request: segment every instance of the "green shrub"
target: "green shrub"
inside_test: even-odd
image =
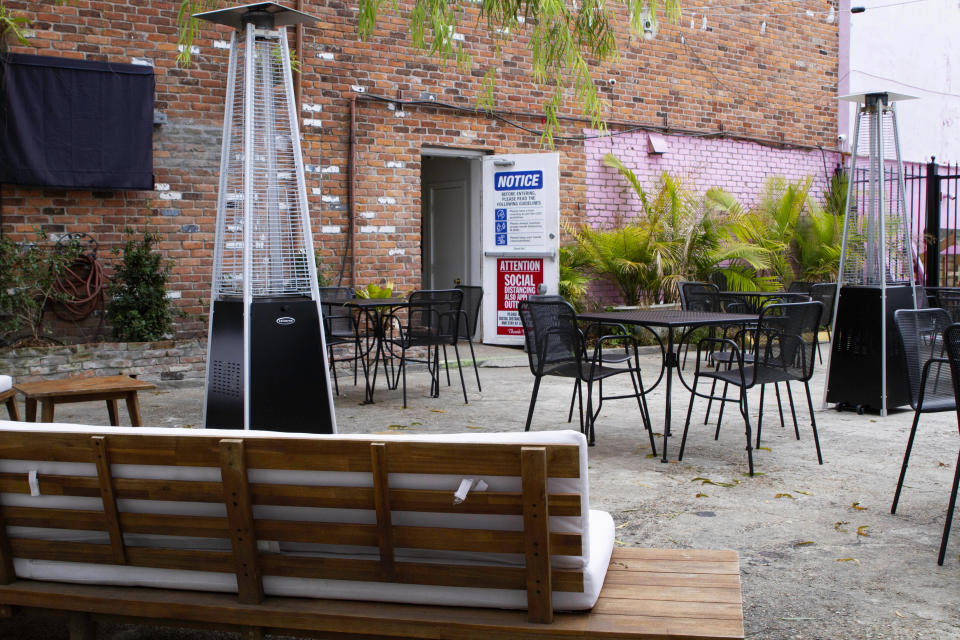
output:
[[[166,296],[166,284],[170,271],[170,266],[164,262],[162,255],[152,250],[160,238],[159,234],[149,232],[148,221],[141,236],[137,237],[131,229],[126,229],[126,241],[122,249],[115,249],[113,253],[123,255],[108,289],[111,297],[108,312],[115,338],[124,341],[153,341],[161,339],[172,332],[174,318],[179,315],[170,308],[169,300]]]
[[[35,243],[17,243],[6,237],[0,237],[0,335],[6,336],[8,341],[12,343],[30,339],[35,344],[53,337],[44,335],[43,320],[44,314],[51,303],[64,300],[67,296],[56,286],[65,269],[71,265],[80,253],[79,246],[75,243],[54,246],[48,243],[46,233],[38,229]]]

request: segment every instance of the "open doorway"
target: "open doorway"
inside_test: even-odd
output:
[[[439,289],[450,288],[458,284],[469,285],[481,285],[481,273],[480,186],[482,153],[453,149],[423,149],[421,161],[421,199],[422,287],[426,289]]]

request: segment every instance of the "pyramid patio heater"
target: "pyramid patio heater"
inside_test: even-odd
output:
[[[329,433],[336,431],[307,204],[304,174],[285,26],[316,22],[316,18],[267,2],[196,14],[197,18],[232,27],[218,193],[204,416],[205,427]]]
[[[914,264],[908,216],[905,204],[904,179],[894,102],[912,97],[886,92],[876,92],[841,97],[858,105],[850,165],[833,327],[824,400],[841,408],[853,408],[861,413],[867,409],[879,411],[884,417],[889,409],[909,403],[905,369],[893,317],[897,309],[914,307]],[[858,174],[857,162],[866,157],[869,166]]]

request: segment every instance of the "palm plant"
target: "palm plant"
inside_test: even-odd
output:
[[[585,307],[584,300],[588,292],[590,279],[585,271],[589,265],[589,258],[587,254],[579,244],[575,242],[559,248],[559,276],[558,289],[560,294],[579,312],[583,311]]]
[[[638,292],[629,296],[618,283],[626,304],[637,304],[629,300],[644,299],[651,302],[671,301],[677,298],[676,283],[683,280],[705,280],[718,271],[740,288],[755,291],[762,283],[757,274],[768,266],[763,252],[730,234],[730,224],[742,215],[739,207],[729,194],[717,189],[710,190],[705,197],[699,198],[683,186],[682,180],[666,173],[662,175],[654,190],[647,192],[634,173],[611,153],[603,158],[606,165],[617,169],[625,178],[640,201],[641,215],[621,228],[604,232],[618,236],[619,242],[611,242],[613,247],[626,251],[628,238],[634,238],[638,241],[632,247],[629,273],[637,275],[628,287],[637,287]],[[610,273],[610,266],[624,270],[626,256],[620,256],[621,261],[613,265],[608,265],[609,260],[593,262],[597,273],[615,279],[620,276]]]

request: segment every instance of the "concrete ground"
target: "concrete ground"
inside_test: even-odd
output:
[[[762,448],[755,453],[757,475],[748,477],[743,425],[735,405],[728,406],[718,441],[713,438],[714,427],[703,425],[705,403],[698,400],[683,461],[676,458],[689,396],[683,387],[674,386],[673,427],[667,465],[653,456],[634,401],[622,400],[605,403],[597,423],[597,443],[590,451],[591,506],[611,512],[617,524],[617,545],[668,548],[731,548],[740,553],[746,633],[749,638],[960,638],[960,517],[956,520],[944,567],[935,564],[960,442],[956,413],[924,415],[897,515],[890,515],[890,506],[912,417],[912,411],[899,409],[885,418],[821,408],[825,371],[820,368],[811,383],[825,464],[818,465],[801,385],[794,385],[801,439],[797,442],[788,413],[786,429],[780,426],[773,394],[767,393]],[[477,353],[484,392],[478,392],[472,368],[464,370],[470,404],[464,404],[454,368],[453,387],[442,386],[440,398],[430,398],[426,371],[411,371],[408,377],[408,409],[402,409],[400,392],[378,387],[375,405],[362,405],[363,389],[341,372],[341,395],[335,400],[339,431],[351,433],[421,433],[518,431],[523,427],[533,380],[522,351],[484,346]],[[201,388],[164,389],[140,396],[145,425],[200,427],[203,395]],[[532,428],[538,430],[570,428],[566,418],[572,383],[568,380],[547,378],[542,385]],[[22,640],[66,638],[66,626],[56,619],[18,616],[0,623],[0,637]],[[176,639],[209,640],[236,635],[198,631],[152,629],[117,625],[101,628],[100,638],[114,640]],[[58,406],[57,421],[106,424],[106,407],[96,404]],[[664,393],[662,384],[649,397],[658,453],[663,441]],[[647,383],[659,373],[659,352],[647,351],[640,360]],[[755,420],[759,392],[751,394],[751,415]]]

